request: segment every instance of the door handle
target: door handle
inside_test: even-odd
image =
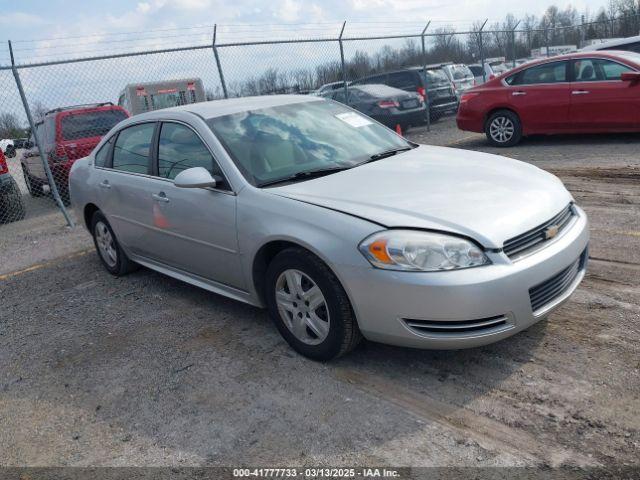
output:
[[[525,91],[514,91],[512,94],[512,96],[523,96],[527,94]]]
[[[573,93],[571,94],[576,95],[580,95],[589,94],[590,92],[586,90],[575,90],[571,92]]]
[[[156,201],[167,203],[170,201],[169,199],[164,192],[161,192],[157,194],[152,194],[152,198]]]
[[[102,181],[99,185],[101,188],[110,189],[111,187],[111,186],[107,180]]]

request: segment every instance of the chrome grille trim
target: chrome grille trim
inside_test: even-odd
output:
[[[533,313],[537,314],[564,294],[571,286],[584,268],[587,254],[585,250],[581,256],[570,265],[555,275],[543,282],[529,289],[530,302]]]
[[[500,315],[498,316],[473,320],[454,320],[450,321],[434,320],[402,319],[406,326],[415,333],[425,336],[436,337],[462,337],[481,334],[494,333],[514,327],[507,315]]]
[[[558,214],[546,222],[524,233],[505,241],[503,245],[503,251],[509,258],[513,260],[522,255],[532,250],[542,246],[553,239],[547,239],[545,236],[545,230],[554,225],[558,227],[558,235],[565,230],[575,216],[575,213],[572,204],[569,204]]]

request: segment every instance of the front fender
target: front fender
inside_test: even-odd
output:
[[[273,241],[286,241],[300,246],[312,252],[325,262],[341,282],[350,297],[349,287],[343,281],[341,272],[342,266],[368,266],[369,264],[357,249],[359,243],[369,235],[384,228],[377,224],[336,211],[300,201],[287,198],[254,188],[246,188],[239,194],[237,217],[239,249],[243,271],[250,293],[261,303],[260,296],[256,289],[253,274],[254,259],[262,247]]]

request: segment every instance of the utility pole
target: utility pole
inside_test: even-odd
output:
[[[478,35],[478,39],[480,54],[480,62],[482,70],[483,79],[483,83],[486,82],[485,58],[484,52],[483,37],[482,32],[485,26],[489,19],[486,19],[480,28],[477,33]]]

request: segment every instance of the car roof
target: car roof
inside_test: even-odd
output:
[[[581,51],[597,51],[603,49],[608,49],[614,47],[623,46],[631,43],[635,43],[640,42],[640,35],[628,37],[611,40],[600,43],[596,43],[582,48]]]
[[[635,52],[611,50],[607,50],[603,51],[583,51],[554,56],[546,57],[532,60],[521,65],[502,74],[501,77],[506,74],[510,74],[541,64],[552,62],[584,58],[606,58],[622,60],[626,60],[640,67],[640,54]]]
[[[285,105],[318,101],[325,101],[323,97],[303,95],[266,95],[264,96],[257,96],[216,100],[185,105],[147,112],[132,117],[132,119],[141,120],[150,119],[148,120],[160,119],[168,113],[175,112],[187,112],[192,113],[201,117],[207,119],[243,112],[250,110],[267,108]]]
[[[91,111],[114,110],[112,109],[122,110],[122,107],[115,105],[111,102],[104,102],[100,103],[86,104],[73,105],[62,107],[58,107],[48,111],[43,115],[46,117],[53,115],[62,114],[70,114],[75,112],[84,111]]]

